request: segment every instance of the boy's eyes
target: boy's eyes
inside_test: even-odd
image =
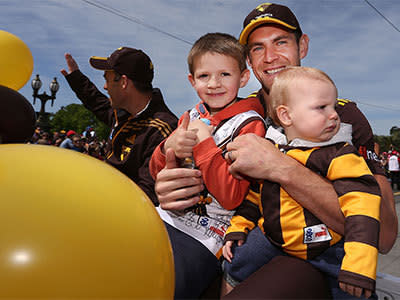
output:
[[[199,79],[204,79],[210,76],[208,75],[210,74],[200,74],[196,77]],[[232,75],[228,72],[222,72],[221,75],[223,77],[229,76]]]

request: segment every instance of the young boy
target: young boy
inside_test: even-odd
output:
[[[366,163],[351,144],[351,129],[340,125],[340,121],[335,109],[337,90],[332,80],[320,70],[302,67],[290,67],[280,72],[275,78],[270,92],[271,100],[268,104],[268,112],[273,121],[284,129],[284,134],[273,126],[269,127],[266,136],[274,141],[281,151],[292,157],[312,170],[332,181],[339,197],[340,206],[345,217],[345,236],[341,236],[329,228],[305,208],[301,206],[284,190],[277,183],[266,181],[257,189],[250,191],[247,198],[237,210],[226,233],[223,254],[227,261],[224,262],[225,277],[224,290],[229,292],[229,284],[233,285],[240,281],[277,255],[291,255],[307,260],[328,275],[332,294],[335,299],[353,298],[348,294],[359,297],[363,294],[368,299],[374,291],[378,250],[380,194],[378,186]],[[264,244],[260,249],[260,261],[253,257],[238,257],[235,262],[231,247],[235,241],[240,246],[244,244],[247,232],[255,227],[258,222],[265,235]]]
[[[221,33],[208,33],[195,42],[188,56],[189,73],[188,78],[201,100],[195,107],[180,118],[178,129],[158,146],[152,156],[150,163],[150,172],[154,178],[165,165],[165,154],[168,149],[173,149],[177,157],[183,162],[193,162],[200,171],[207,190],[201,193],[200,202],[187,211],[174,213],[158,207],[157,209],[167,228],[173,248],[176,272],[176,298],[197,298],[196,289],[205,289],[211,282],[201,282],[211,277],[203,269],[209,269],[219,265],[218,259],[223,245],[223,236],[236,207],[242,202],[248,192],[249,181],[235,179],[228,171],[228,164],[223,157],[223,150],[226,144],[238,135],[249,133],[254,133],[260,136],[265,136],[266,126],[263,116],[263,108],[259,102],[252,99],[241,99],[237,97],[238,89],[246,85],[250,75],[246,65],[246,57],[244,49],[233,36]],[[212,256],[208,261],[204,256]],[[193,268],[188,272],[187,267]],[[192,291],[183,291],[188,288]]]

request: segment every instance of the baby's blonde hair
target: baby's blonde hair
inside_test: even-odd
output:
[[[337,89],[335,84],[331,78],[324,72],[318,69],[309,67],[294,66],[290,66],[281,71],[274,79],[270,92],[270,98],[267,104],[268,115],[273,121],[276,125],[282,125],[278,117],[276,112],[276,108],[280,105],[287,105],[289,100],[289,91],[288,87],[294,84],[298,81],[305,78],[309,79],[314,80],[324,81],[332,84],[335,89],[337,95]]]

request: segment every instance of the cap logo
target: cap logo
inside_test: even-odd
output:
[[[269,13],[267,13],[257,16],[253,19],[254,21],[261,18],[269,17],[273,17],[273,14]]]
[[[152,62],[150,60],[149,67],[152,71],[154,67],[153,66]]]
[[[271,5],[271,3],[263,3],[256,7],[256,11],[257,10],[261,12],[263,12],[267,7]]]

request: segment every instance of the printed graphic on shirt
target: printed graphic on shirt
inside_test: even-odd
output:
[[[316,225],[307,227],[304,228],[304,241],[303,239],[304,244],[323,242],[332,240],[332,238],[330,234],[326,225],[324,224],[320,224]]]

